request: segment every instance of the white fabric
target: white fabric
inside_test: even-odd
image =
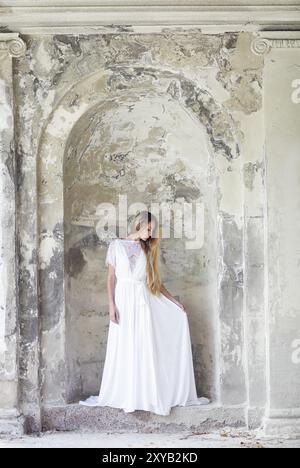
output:
[[[108,334],[106,354],[99,396],[92,396],[79,403],[88,406],[108,406],[122,409],[126,412],[137,410],[145,410],[161,415],[169,415],[172,406],[184,406],[208,404],[209,399],[197,397],[194,374],[189,326],[187,315],[183,310],[164,295],[154,296],[146,285],[146,256],[138,240],[114,239],[109,246],[106,258],[106,264],[111,263],[115,268],[116,281],[115,292],[115,302],[120,314],[119,324],[110,321]]]
[[[129,260],[131,269],[131,272],[133,272],[138,257],[142,248],[140,243],[141,242],[132,240],[126,239],[118,239],[123,242],[124,247],[126,250],[127,256]],[[115,240],[109,244],[109,245],[106,258],[106,264],[107,266],[109,262],[113,267],[115,267],[116,255]]]

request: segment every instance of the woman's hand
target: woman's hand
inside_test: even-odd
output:
[[[177,301],[174,297],[173,302],[177,305],[186,313],[187,313],[184,305],[178,301]]]
[[[111,304],[109,308],[109,317],[111,321],[117,324],[119,324],[119,320],[120,318],[118,309],[115,304]]]

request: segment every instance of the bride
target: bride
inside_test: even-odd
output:
[[[106,263],[108,268],[107,285],[110,318],[105,361],[99,395],[90,397],[79,404],[90,406],[108,406],[123,409],[126,413],[141,410],[149,411],[160,415],[169,415],[172,407],[205,404],[209,403],[208,398],[197,398],[188,319],[184,305],[177,301],[167,290],[161,281],[158,265],[159,252],[158,223],[156,217],[148,211],[143,211],[136,216],[130,234],[125,238],[116,238],[111,241],[107,250]]]

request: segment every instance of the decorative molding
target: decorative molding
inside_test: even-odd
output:
[[[26,49],[26,45],[24,41],[20,38],[18,33],[0,33],[0,54],[2,50],[3,51],[6,51],[10,56],[14,58],[18,58],[25,55]]]
[[[131,0],[107,1],[101,2],[96,0],[71,2],[67,0],[57,0],[52,2],[40,1],[27,1],[25,7],[22,1],[6,2],[6,6],[0,6],[0,30],[9,32],[14,31],[24,34],[37,34],[74,33],[95,34],[101,32],[159,32],[168,29],[179,29],[199,28],[203,31],[236,31],[240,30],[253,31],[259,31],[268,29],[291,29],[300,28],[300,2],[290,2],[285,6],[283,2],[251,1],[228,1],[221,5],[216,1],[168,1],[156,2]]]
[[[273,49],[283,49],[300,48],[300,33],[290,32],[272,32],[264,34],[264,33],[261,34],[253,40],[251,45],[251,49],[254,54],[263,56],[270,52]],[[278,38],[272,36],[276,34]]]
[[[264,55],[269,52],[271,48],[271,44],[269,40],[261,37],[258,37],[254,39],[251,44],[251,48],[252,52],[256,55]]]

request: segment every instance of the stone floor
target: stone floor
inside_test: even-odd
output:
[[[40,436],[25,436],[17,438],[0,437],[0,448],[108,448],[214,448],[300,448],[300,440],[293,440],[269,438],[262,437],[258,433],[250,431],[228,428],[211,432],[204,432],[186,431],[178,433],[157,433],[111,432],[96,433],[82,432],[48,432],[44,433]]]

